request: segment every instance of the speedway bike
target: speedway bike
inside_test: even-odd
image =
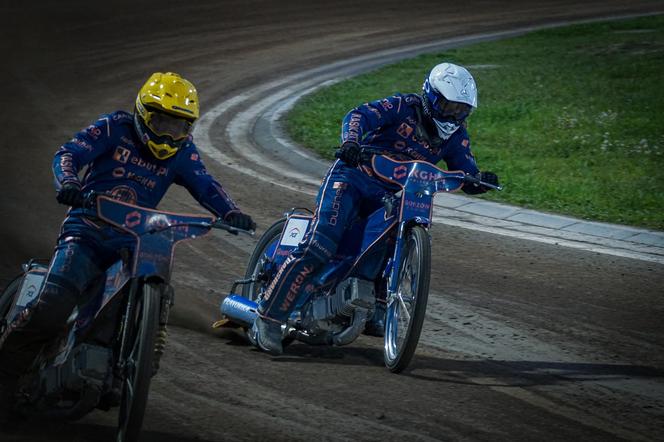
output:
[[[117,442],[137,440],[141,429],[152,376],[156,375],[166,342],[169,312],[174,303],[174,290],[170,284],[174,245],[180,241],[204,235],[214,227],[235,234],[243,232],[211,216],[178,214],[144,208],[116,200],[102,194],[89,193],[80,205],[97,219],[133,236],[135,243],[133,248],[120,250],[121,259],[107,269],[105,276],[98,283],[91,301],[73,309],[63,333],[47,344],[35,360],[30,370],[18,380],[14,412],[25,417],[40,417],[76,420],[96,408],[104,410],[119,406],[117,436]],[[23,265],[23,272],[0,294],[0,335],[11,331],[13,324],[37,302],[48,271],[47,263],[33,260]]]
[[[394,188],[395,192],[383,198],[383,206],[364,219],[356,219],[341,239],[336,255],[320,270],[282,329],[284,346],[296,340],[315,345],[348,345],[358,337],[375,311],[377,302],[386,303],[383,353],[385,366],[394,373],[402,372],[411,361],[419,340],[427,305],[431,267],[431,242],[428,230],[432,224],[433,199],[436,192],[455,192],[465,184],[481,185],[500,190],[499,186],[486,183],[461,171],[446,171],[424,161],[398,161],[387,156],[384,149],[363,146],[364,164],[370,164],[374,174]],[[260,239],[248,263],[244,279],[235,281],[230,294],[223,299],[220,306],[222,317],[214,326],[251,328],[257,313],[257,305],[288,255],[303,240],[314,215],[305,209],[293,209],[269,228]],[[236,292],[238,286],[242,286],[241,294]]]

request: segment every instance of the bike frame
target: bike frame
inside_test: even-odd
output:
[[[119,260],[107,269],[103,289],[76,316],[76,320],[64,347],[54,361],[55,366],[63,363],[80,338],[85,335],[105,309],[126,287],[130,283],[127,301],[126,319],[136,303],[137,292],[140,284],[146,281],[155,281],[161,283],[169,283],[172,269],[173,256],[175,245],[180,241],[205,235],[213,226],[214,220],[213,216],[178,214],[150,209],[118,201],[109,197],[101,195],[96,197],[97,217],[136,238],[130,261]],[[38,295],[47,275],[47,266],[30,263],[24,266],[26,272],[10,315],[11,322],[27,308],[38,300]]]
[[[401,263],[402,254],[406,229],[413,225],[421,225],[427,229],[431,224],[433,208],[433,200],[435,193],[442,191],[447,192],[455,192],[463,186],[466,174],[462,171],[445,171],[427,162],[421,161],[397,161],[382,155],[374,155],[372,159],[372,167],[377,176],[388,182],[400,186],[402,192],[399,211],[398,230],[393,256],[386,269],[385,275],[389,274],[389,284],[387,288],[388,304],[393,301],[396,295],[400,266],[393,263]]]
[[[125,269],[121,262],[112,268],[116,273],[110,273],[106,279],[115,282],[104,293],[104,298],[95,318],[108,303],[125,285],[128,277],[131,281],[123,327],[125,331],[130,330],[130,320],[133,316],[138,289],[141,283],[150,280],[169,284],[172,270],[173,256],[175,245],[182,240],[205,235],[210,231],[214,218],[210,216],[196,215],[185,215],[149,209],[126,203],[104,196],[99,196],[97,200],[97,209],[99,218],[135,237],[136,243],[130,269]],[[125,354],[130,334],[125,332],[122,337],[120,355]]]
[[[396,225],[395,244],[391,256],[382,271],[383,277],[389,277],[388,301],[394,297],[397,289],[399,266],[403,250],[405,234],[410,226],[418,224],[427,227],[431,224],[434,194],[440,191],[451,192],[459,190],[464,184],[465,175],[464,171],[446,171],[424,161],[397,161],[383,155],[374,155],[370,163],[376,175],[388,183],[401,188],[398,208],[383,207],[371,214],[363,225],[356,226],[346,233],[340,242],[339,254],[346,258],[330,262],[319,271],[315,280],[315,286],[330,293],[335,289],[337,284],[349,276],[372,273],[366,269],[372,264],[363,260],[385,241]],[[269,255],[278,267],[304,236],[313,215],[295,214],[291,213],[278,240],[269,248]],[[308,297],[297,302],[298,309],[308,301]],[[343,252],[354,250],[358,252],[348,255]]]
[[[107,270],[104,290],[90,306],[91,311],[86,312],[86,321],[78,321],[74,331],[78,335],[82,334],[88,326],[92,324],[105,308],[124,288],[129,281],[128,306],[134,306],[137,289],[141,282],[151,280],[169,284],[172,268],[173,256],[175,245],[180,241],[201,236],[209,232],[214,217],[201,215],[184,215],[149,209],[116,200],[106,196],[97,196],[97,217],[136,238],[130,261],[119,260]]]

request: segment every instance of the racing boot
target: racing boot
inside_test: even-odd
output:
[[[384,302],[376,301],[374,313],[371,319],[366,322],[365,327],[363,334],[371,336],[384,337],[385,333],[385,322],[386,306]]]
[[[257,316],[251,329],[248,334],[249,339],[253,345],[263,351],[275,356],[283,354],[283,348],[282,341],[283,337],[281,324],[277,321],[258,316]]]

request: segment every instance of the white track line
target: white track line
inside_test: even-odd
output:
[[[259,180],[293,191],[315,196],[322,178],[286,168],[262,153],[251,140],[250,136],[259,117],[272,107],[280,103],[273,112],[270,121],[271,125],[301,97],[323,86],[338,81],[343,74],[334,79],[321,79],[315,74],[342,71],[350,66],[356,66],[401,54],[438,50],[442,46],[466,43],[470,40],[487,40],[516,35],[537,30],[572,24],[606,20],[602,18],[577,22],[559,23],[521,28],[516,30],[448,39],[431,43],[387,50],[333,63],[269,82],[223,101],[201,116],[194,129],[194,136],[198,149],[222,166],[230,168]],[[434,220],[438,223],[489,233],[604,254],[653,262],[664,264],[664,256],[576,241],[557,237],[524,232],[503,227],[489,226],[442,216],[434,216]],[[247,162],[239,163],[237,158],[233,158],[223,153],[220,148],[212,143],[210,132],[214,124],[226,113],[230,115],[225,130],[232,145],[231,149]],[[287,139],[280,137],[278,141],[288,146],[305,161],[316,160]],[[252,169],[251,163],[272,171],[286,179],[279,179]],[[237,113],[228,112],[244,103],[255,101],[258,97],[257,102]],[[626,18],[642,16],[651,14],[640,14],[612,18]]]

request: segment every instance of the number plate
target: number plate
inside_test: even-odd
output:
[[[16,302],[16,307],[20,308],[24,308],[32,303],[38,296],[41,290],[46,274],[45,272],[28,272],[25,276],[22,283],[18,298]]]
[[[288,221],[285,227],[280,243],[281,246],[293,247],[298,245],[304,237],[310,222],[310,218],[305,219],[292,217]]]

